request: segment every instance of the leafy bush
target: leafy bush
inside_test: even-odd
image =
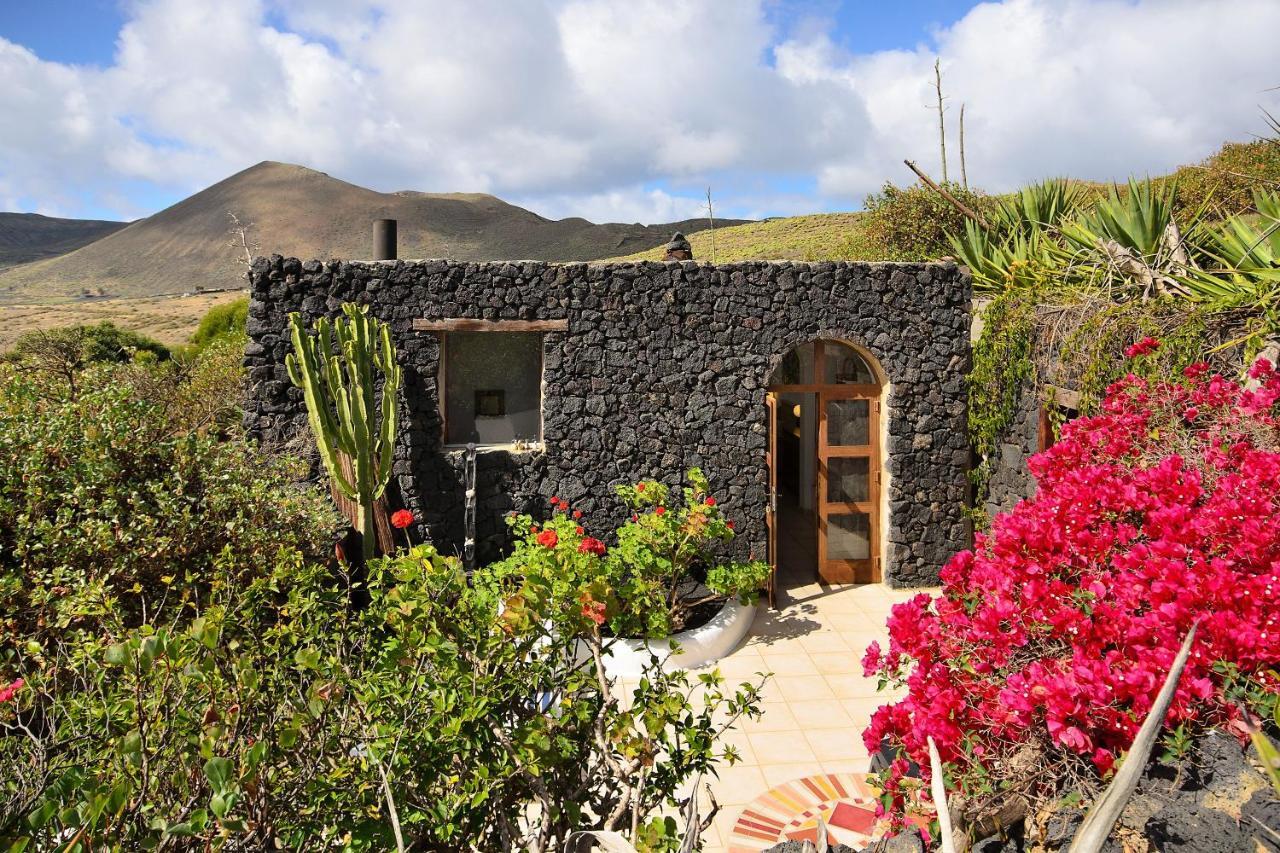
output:
[[[900,261],[921,261],[934,260],[951,253],[952,249],[948,235],[963,232],[966,217],[946,199],[932,189],[918,184],[903,189],[887,182],[880,194],[871,195],[865,201],[864,238],[871,245],[862,249],[862,254],[871,251],[879,260]],[[981,213],[992,209],[992,199],[977,192],[965,190],[956,185],[946,184],[948,191],[971,208]]]
[[[469,584],[458,563],[422,546],[370,565],[367,606],[352,609],[349,591],[357,582],[291,556],[279,560],[270,574],[246,583],[221,567],[197,618],[183,628],[152,622],[131,630],[113,621],[46,650],[21,650],[14,660],[24,682],[0,709],[0,765],[14,770],[0,779],[0,841],[44,849],[73,836],[86,846],[149,849],[164,843],[206,849],[390,849],[401,839],[409,850],[560,850],[574,829],[635,830],[647,850],[674,850],[675,822],[656,815],[688,782],[734,752],[715,741],[742,714],[758,714],[756,688],[727,692],[717,675],[667,674],[655,665],[625,701],[599,667],[605,644],[575,589],[568,598],[509,582]]]
[[[200,350],[219,338],[232,338],[238,340],[242,348],[245,342],[245,333],[248,311],[248,298],[244,297],[231,302],[213,306],[205,313],[191,339],[191,345]]]
[[[1127,378],[1111,388],[1101,414],[1065,424],[1060,442],[1030,461],[1039,492],[995,520],[991,532],[946,565],[941,596],[920,595],[892,610],[889,649],[868,648],[865,671],[908,688],[907,698],[878,709],[863,739],[873,749],[886,738],[923,767],[928,765],[926,737],[935,739],[954,785],[971,796],[1018,792],[1034,797],[1059,793],[1064,780],[1098,778],[1128,748],[1189,626],[1199,621],[1195,649],[1165,724],[1171,728],[1237,723],[1241,698],[1277,693],[1274,670],[1280,658],[1273,589],[1280,580],[1280,377],[1262,360],[1250,374],[1260,385],[1252,391],[1214,374],[1201,362],[1185,368],[1186,384]],[[901,812],[911,792],[904,759],[886,771],[886,806]],[[1130,358],[1147,359],[1161,345],[1147,337],[1128,347]]]
[[[88,367],[101,364],[124,363],[137,360],[145,362],[170,359],[171,353],[167,347],[141,334],[119,328],[108,321],[95,325],[78,325],[28,332],[19,337],[8,359],[23,365],[27,369],[64,383],[73,396],[77,393],[79,374]]]
[[[613,547],[587,535],[581,513],[553,497],[553,517],[540,527],[527,514],[508,518],[518,537],[513,555],[491,568],[501,576],[523,578],[563,596],[580,589],[591,589],[598,600],[610,602],[608,628],[616,635],[635,637],[667,637],[682,630],[697,607],[735,597],[746,603],[755,601],[768,576],[768,565],[758,561],[742,562],[726,560],[717,554],[716,544],[733,539],[733,523],[724,518],[701,470],[688,471],[690,486],[683,489],[683,503],[671,506],[668,487],[652,480],[617,488],[618,494],[633,512],[631,521],[618,529]]]
[[[1274,139],[1260,139],[1243,143],[1227,143],[1217,152],[1201,163],[1179,168],[1169,180],[1177,186],[1177,208],[1174,213],[1180,221],[1188,221],[1201,212],[1216,219],[1249,212],[1254,192],[1260,187],[1275,189],[1280,183],[1280,144]]]
[[[266,571],[282,552],[319,556],[338,524],[324,494],[294,486],[299,470],[286,460],[265,457],[239,441],[225,441],[192,423],[201,413],[211,419],[227,404],[224,382],[235,377],[216,353],[191,365],[101,367],[78,374],[76,397],[54,397],[41,379],[11,368],[0,373],[0,602],[0,653],[18,638],[42,643],[67,626],[90,628],[110,613],[130,624],[175,613],[207,594],[207,579],[215,567],[232,575],[250,577]],[[209,402],[197,398],[222,390],[222,397]]]

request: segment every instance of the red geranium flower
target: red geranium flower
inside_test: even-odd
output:
[[[636,485],[636,491],[641,492],[645,490],[645,483],[641,482]]]
[[[415,522],[414,516],[412,512],[406,509],[400,509],[391,515],[390,522],[394,528],[401,529],[405,529]]]
[[[557,496],[550,497],[550,502],[552,506],[556,506],[561,503],[561,499]]]
[[[573,519],[581,519],[584,513],[580,510],[575,510],[573,513]]]
[[[588,537],[583,539],[579,546],[578,550],[582,553],[588,553],[603,557],[606,552],[605,544],[600,540],[592,537]]]
[[[726,528],[732,531],[735,527],[734,522],[731,520],[725,522]]]
[[[658,506],[655,510],[655,514],[660,516],[666,513],[666,509],[662,506]]]
[[[714,507],[717,503],[715,498],[712,496],[708,496],[705,500],[705,504],[710,507]]]
[[[544,531],[537,536],[537,540],[538,544],[546,548],[551,549],[555,548],[558,543],[558,536],[555,530],[548,529]]]
[[[585,597],[582,602],[581,615],[593,622],[598,626],[603,624],[606,618],[606,605],[602,602],[595,601],[589,597]]]
[[[575,529],[576,534],[580,536],[584,534],[584,528],[581,526],[577,526]]]

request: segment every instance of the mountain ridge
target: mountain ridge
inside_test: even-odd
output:
[[[428,193],[411,190],[383,193],[353,184],[308,167],[265,160],[216,183],[159,212],[68,253],[0,270],[0,302],[36,301],[89,295],[131,297],[238,287],[243,283],[244,250],[233,227],[232,214],[245,226],[251,253],[321,259],[369,257],[371,245],[371,221],[380,218],[398,219],[400,257],[447,257],[460,260],[510,260],[589,261],[645,250],[664,243],[674,231],[694,232],[706,227],[705,219],[650,225],[612,223],[594,224],[579,217],[551,220],[485,193]]]

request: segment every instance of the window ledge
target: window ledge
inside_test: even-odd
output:
[[[523,455],[539,454],[545,452],[545,444],[541,442],[531,444],[527,443],[520,448],[515,443],[493,444],[476,444],[476,450],[478,454],[498,452]],[[467,450],[467,444],[444,444],[444,451],[451,455],[463,455]]]

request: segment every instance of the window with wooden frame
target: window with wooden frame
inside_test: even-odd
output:
[[[481,446],[536,445],[542,441],[543,359],[544,333],[566,329],[565,321],[504,321],[448,320],[444,321],[414,321],[415,330],[437,332],[440,342],[439,398],[444,427],[444,443],[449,446],[462,446],[473,443]]]

